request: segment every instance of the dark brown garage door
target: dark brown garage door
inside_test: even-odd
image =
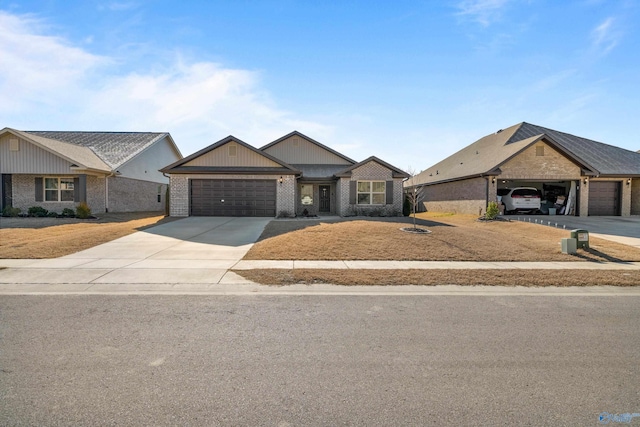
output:
[[[191,216],[240,216],[263,217],[276,217],[276,180],[222,180],[196,179],[191,181],[190,194]]]
[[[591,216],[614,216],[620,214],[620,199],[619,195],[620,187],[619,182],[599,182],[591,181],[589,184],[589,193],[588,214]]]

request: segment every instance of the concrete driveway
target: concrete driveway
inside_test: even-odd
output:
[[[588,230],[591,236],[598,237],[640,248],[640,216],[623,217],[617,216],[601,216],[581,217],[558,215],[553,216],[547,215],[511,215],[506,217],[512,220],[518,220],[530,222],[537,222],[547,226],[554,226],[563,227],[568,230],[577,229],[584,229]]]
[[[86,250],[56,259],[30,260],[19,260],[8,269],[0,271],[0,283],[11,284],[65,284],[74,291],[74,284],[91,284],[93,290],[97,285],[130,284],[165,284],[215,284],[223,282],[224,277],[231,284],[239,277],[227,271],[243,257],[257,239],[271,219],[267,218],[189,217],[147,229]]]

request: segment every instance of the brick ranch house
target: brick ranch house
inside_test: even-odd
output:
[[[145,211],[163,211],[165,207],[168,178],[159,173],[159,168],[182,157],[169,133],[135,132],[69,132],[47,131],[21,131],[10,128],[0,129],[0,209],[7,207],[19,208],[25,213],[30,207],[37,206],[59,213],[66,208],[75,209],[80,202],[86,202],[94,213]]]
[[[170,215],[179,217],[192,216],[248,216],[281,217],[324,215],[369,215],[402,216],[403,180],[409,177],[407,173],[373,156],[358,162],[298,132],[294,131],[258,149],[232,136],[223,139],[185,158],[165,167],[160,171],[170,176]]]
[[[619,216],[640,215],[640,153],[631,151],[558,131],[523,122],[482,138],[408,180],[405,184],[406,189],[418,188],[423,201],[424,208],[430,211],[443,211],[476,214],[485,210],[489,202],[497,201],[499,192],[504,189],[518,187],[535,187],[542,196],[542,200],[560,198],[566,201],[566,214],[585,216]]]

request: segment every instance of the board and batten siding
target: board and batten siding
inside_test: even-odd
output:
[[[0,171],[5,174],[70,174],[71,163],[21,138],[11,135],[6,135],[0,138]],[[18,139],[18,151],[10,151],[10,139]]]
[[[158,169],[159,165],[167,165],[175,162],[180,159],[179,155],[173,148],[167,137],[165,137],[123,164],[117,169],[120,177],[153,182],[164,183],[168,184],[169,179],[162,174]]]
[[[242,167],[246,166],[253,167],[281,167],[281,165],[261,155],[246,148],[239,144],[234,144],[233,142],[229,142],[190,161],[184,164],[184,166],[210,166],[214,165],[220,167]],[[229,146],[235,145],[236,149],[236,156],[229,155]]]
[[[264,150],[267,153],[289,164],[322,164],[349,165],[353,164],[343,158],[325,149],[298,136],[292,136]]]

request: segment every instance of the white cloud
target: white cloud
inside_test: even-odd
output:
[[[87,52],[79,48],[71,46],[60,38],[37,34],[43,27],[43,23],[34,17],[27,15],[13,15],[0,11],[0,54],[3,58],[0,62],[0,90],[10,102],[0,103],[0,112],[5,113],[28,108],[35,104],[47,103],[52,104],[67,101],[75,91],[74,86],[97,67],[106,65],[109,61],[105,58]]]
[[[106,9],[112,11],[125,11],[137,8],[138,4],[134,2],[111,2],[99,6],[98,9],[102,10]]]
[[[301,128],[306,132],[325,131],[324,126],[296,118],[293,114],[280,109],[260,90],[258,75],[251,71],[228,69],[216,64],[206,62],[187,64],[177,61],[170,69],[156,74],[131,74],[109,79],[104,86],[95,92],[84,114],[84,119],[88,121],[96,115],[119,129],[136,130],[169,130],[179,144],[181,140],[192,141],[185,150],[189,152],[202,148],[219,138],[232,134],[254,145],[262,145],[296,128]]]
[[[618,44],[621,34],[614,26],[615,21],[613,17],[609,17],[603,21],[603,22],[593,29],[591,33],[592,47],[597,50],[602,54],[606,54],[609,52]]]
[[[482,26],[487,27],[501,18],[502,11],[509,0],[465,0],[456,5],[459,10],[458,15],[467,17],[481,24]]]
[[[37,18],[0,13],[0,53],[4,59],[0,63],[0,89],[9,102],[0,103],[0,113],[6,122],[0,125],[23,129],[82,130],[169,131],[185,155],[197,150],[229,134],[233,134],[249,143],[260,146],[297,128],[315,138],[322,138],[333,132],[329,126],[301,119],[291,112],[279,108],[261,87],[258,73],[246,70],[226,68],[222,65],[209,62],[188,63],[176,57],[167,64],[156,64],[156,71],[118,73],[112,71],[118,62],[70,45],[67,41],[58,37],[33,33],[33,28],[42,29]]]

